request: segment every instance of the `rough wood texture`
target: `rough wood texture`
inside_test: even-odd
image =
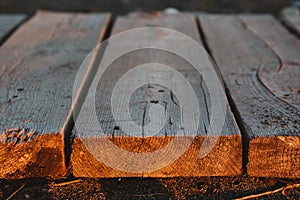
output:
[[[79,177],[131,177],[135,176],[152,177],[197,176],[211,176],[234,175],[240,174],[242,166],[241,137],[225,97],[225,104],[227,108],[224,125],[219,139],[214,147],[205,158],[199,158],[199,150],[205,138],[209,138],[205,129],[209,126],[210,104],[209,92],[201,76],[186,60],[162,50],[146,49],[132,52],[119,58],[111,64],[101,79],[97,88],[95,105],[98,118],[105,135],[99,135],[96,124],[90,124],[90,113],[83,113],[87,120],[87,124],[82,124],[84,132],[89,134],[82,139],[76,129],[71,158],[71,162],[74,176]],[[185,142],[189,137],[175,135],[180,127],[180,111],[177,94],[173,94],[168,88],[158,84],[146,84],[134,91],[130,102],[132,106],[131,117],[136,124],[143,127],[150,123],[149,108],[158,104],[164,106],[168,121],[160,131],[156,132],[154,127],[152,136],[145,135],[144,130],[138,135],[132,136],[120,129],[117,124],[121,122],[113,118],[110,103],[111,94],[117,81],[127,72],[135,66],[151,62],[161,63],[170,66],[182,74],[189,82],[193,88],[198,100],[200,110],[195,111],[200,113],[200,123],[196,137],[190,146],[175,162],[154,171],[148,171],[146,166],[142,173],[118,170],[105,164],[95,157],[90,151],[102,154],[107,153],[112,160],[119,159],[122,166],[124,158],[113,149],[109,148],[104,152],[96,152],[101,151],[100,147],[107,144],[107,137],[116,148],[141,154],[160,150],[165,151],[164,147],[176,139]],[[199,37],[195,17],[189,14],[167,15],[160,13],[138,13],[118,18],[113,29],[113,34],[139,27],[165,27],[179,31],[199,41]],[[138,47],[141,43],[140,37],[143,37],[143,44],[159,43],[169,45],[166,41],[173,39],[166,32],[162,31],[154,35],[146,32],[143,36],[127,37],[122,41],[123,47],[133,45]],[[107,55],[115,53],[118,49],[114,48],[115,44],[110,42],[104,54],[103,61]],[[158,68],[151,71],[168,79],[174,75],[162,71]],[[163,151],[162,157],[157,157],[158,162],[164,165],[170,155]],[[122,92],[118,106],[122,107],[127,105],[124,101],[126,94]],[[141,74],[136,79],[141,80],[146,80],[147,74]],[[173,82],[181,87],[183,83],[178,80]],[[88,150],[85,145],[87,143],[94,148]],[[131,162],[129,169],[136,163],[128,157]],[[157,122],[163,122],[164,118],[157,118]],[[222,87],[218,81],[216,81],[216,87]],[[147,163],[143,159],[137,165]],[[83,104],[83,108],[91,104]],[[212,140],[217,136],[209,136]],[[178,44],[175,48],[181,48]],[[172,150],[176,152],[177,148]]]
[[[292,9],[294,10],[287,10],[287,11],[282,13],[281,18],[282,22],[291,30],[300,37],[300,9],[296,10]]]
[[[27,17],[24,15],[7,15],[1,14],[0,17],[0,42],[2,42],[9,33],[18,25]]]
[[[72,91],[75,78],[78,68],[87,54],[97,43],[99,35],[103,38],[104,25],[108,18],[107,14],[80,14],[45,12],[38,12],[35,16],[18,29],[3,45],[0,50],[0,127],[0,178],[51,177],[57,178],[64,175],[66,169],[64,147],[64,139],[67,141],[70,130],[70,118],[72,99]]]
[[[229,93],[237,109],[237,115],[239,116],[241,125],[245,128],[245,138],[247,138],[249,143],[248,162],[247,168],[249,175],[256,176],[300,178],[300,123],[299,118],[300,114],[299,110],[300,88],[299,82],[300,72],[299,63],[300,41],[292,35],[278,22],[272,17],[268,15],[257,16],[199,15],[200,23],[207,40],[208,45],[214,58],[217,63],[225,81]]]

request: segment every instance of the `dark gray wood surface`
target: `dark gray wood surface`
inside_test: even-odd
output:
[[[205,176],[236,175],[241,173],[242,163],[241,136],[227,102],[223,88],[219,80],[214,81],[214,87],[221,88],[225,106],[225,122],[218,140],[207,156],[203,158],[199,157],[199,150],[205,138],[215,139],[217,135],[207,133],[211,108],[210,94],[202,76],[196,71],[194,67],[183,58],[163,50],[153,49],[144,49],[134,51],[120,57],[109,66],[98,83],[94,80],[92,85],[97,85],[95,103],[83,103],[83,109],[95,105],[95,110],[99,120],[95,122],[91,120],[92,112],[82,111],[85,121],[79,124],[81,133],[76,129],[76,137],[74,141],[71,159],[74,175],[78,177],[126,177],[130,176],[159,177],[190,176]],[[119,128],[121,121],[114,118],[110,106],[127,107],[126,96],[129,90],[119,94],[119,100],[117,104],[111,105],[112,93],[121,77],[136,66],[152,62],[163,64],[171,67],[181,74],[190,84],[195,92],[198,103],[199,111],[195,107],[193,111],[200,114],[198,131],[184,135],[177,135],[177,130],[189,129],[182,127],[180,106],[187,106],[185,102],[179,102],[179,96],[185,94],[185,81],[171,78],[176,75],[172,72],[164,72],[161,66],[151,70],[154,77],[162,76],[166,79],[170,79],[172,84],[181,88],[177,94],[162,85],[149,83],[143,85],[133,92],[130,102],[131,108],[131,118],[134,123],[143,128],[138,134],[133,136]],[[156,152],[166,146],[172,141],[182,137],[183,141],[193,134],[197,135],[189,147],[178,160],[155,171],[148,170],[147,166],[143,167],[147,160],[142,159],[138,162],[129,156],[131,163],[127,171],[118,170],[112,166],[108,166],[97,157],[107,153],[111,160],[118,160],[120,165],[125,165],[121,156],[111,148],[107,147],[107,152],[101,150],[107,144],[105,140],[110,139],[112,145],[129,152],[134,152],[139,154]],[[167,15],[159,13],[137,13],[117,18],[112,31],[112,35],[128,30],[140,27],[162,27],[179,31],[200,42],[195,16],[190,14]],[[126,35],[120,44],[114,41],[110,41],[104,54],[103,61],[110,55],[115,54],[129,47],[140,47],[144,45],[159,44],[163,47],[184,48],[185,41],[181,41],[181,45],[174,45],[168,41],[179,39],[164,30],[160,30],[155,33],[146,31],[134,36]],[[153,121],[164,122],[164,116],[150,119],[150,106],[160,105],[164,107],[165,116],[167,120],[162,129],[157,131],[155,127],[150,130],[150,136],[144,133],[145,127]],[[176,152],[180,147],[176,145],[170,155],[166,153],[156,158],[157,162],[166,163],[171,154]],[[149,73],[143,72],[131,79],[130,82],[147,80]],[[133,166],[144,168],[142,173],[130,171]],[[98,125],[96,123],[100,123],[104,134],[99,133]],[[129,87],[128,83],[122,87]],[[191,117],[190,122],[196,119]],[[86,149],[85,144],[90,144]],[[218,114],[222,116],[220,109]],[[214,70],[212,65],[210,70]]]
[[[27,15],[17,14],[19,15],[15,14],[14,15],[10,14],[0,14],[0,42],[2,43],[5,38],[10,32],[24,20],[25,20],[26,16]]]
[[[299,90],[300,86],[299,76],[300,78],[299,63],[300,42],[299,39],[292,35],[277,21],[271,16],[267,15],[255,16],[243,15],[239,16],[233,15],[199,15],[200,25],[206,37],[208,46],[222,74],[230,95],[237,110],[236,114],[240,123],[244,130],[244,137],[249,142],[247,171],[250,175],[257,176],[288,177],[295,178],[300,177],[300,157],[299,153],[300,147],[300,117],[299,103],[300,95]],[[246,149],[248,144],[243,144]]]
[[[64,147],[71,130],[72,96],[73,85],[78,68],[85,57],[89,52],[103,37],[109,18],[107,14],[80,14],[48,12],[39,12],[18,29],[4,44],[0,49],[0,136],[0,178],[47,177],[62,177],[66,172],[65,156]]]

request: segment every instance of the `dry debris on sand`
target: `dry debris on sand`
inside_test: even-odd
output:
[[[139,178],[99,179],[67,179],[55,180],[35,179],[19,180],[15,181],[3,180],[0,181],[0,198],[3,199],[300,199],[300,180],[265,178],[250,177],[246,175],[235,177],[212,177],[190,178],[171,178],[161,179]]]

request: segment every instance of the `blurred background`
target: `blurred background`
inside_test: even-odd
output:
[[[125,14],[134,11],[144,11],[163,10],[167,8],[172,7],[182,11],[195,11],[193,10],[221,13],[238,13],[243,12],[250,13],[267,13],[278,14],[283,7],[294,5],[295,6],[299,6],[300,1],[290,0],[0,0],[0,13],[23,13],[32,14],[38,9],[44,9],[58,11],[62,11],[103,12],[111,12],[114,14]]]

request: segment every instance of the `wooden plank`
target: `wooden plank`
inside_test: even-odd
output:
[[[300,37],[300,9],[293,7],[289,8],[288,8],[283,11],[280,18],[281,18],[282,22],[292,31]]]
[[[300,147],[300,134],[299,105],[300,95],[299,90],[300,86],[299,77],[300,75],[299,64],[300,41],[292,35],[278,22],[273,17],[268,15],[255,16],[199,15],[200,23],[214,58],[218,65],[237,110],[241,125],[245,128],[244,133],[249,142],[247,171],[250,175],[255,176],[300,178],[300,157],[299,153]]]
[[[10,15],[0,14],[0,42],[2,42],[12,30],[20,24],[26,17],[27,16],[19,14],[17,15]]]
[[[120,57],[110,65],[98,84],[95,78],[91,86],[97,86],[95,98],[95,103],[90,103],[88,99],[93,98],[93,91],[91,87],[80,114],[84,119],[81,124],[76,121],[75,137],[72,150],[71,161],[74,177],[141,177],[210,176],[240,175],[242,167],[241,136],[228,105],[220,80],[214,82],[214,87],[220,87],[225,107],[224,122],[220,136],[207,133],[207,128],[210,124],[209,119],[211,104],[210,94],[202,76],[185,59],[158,49],[145,49],[138,51],[134,51]],[[195,108],[195,112],[200,114],[198,131],[177,135],[179,129],[184,131],[190,129],[182,126],[180,104],[187,106],[185,101],[179,102],[178,98],[184,94],[184,81],[177,79],[172,79],[173,73],[166,72],[160,68],[156,68],[149,72],[144,71],[138,75],[127,79],[131,82],[148,80],[148,75],[153,73],[153,77],[165,77],[162,79],[170,79],[171,83],[181,88],[177,94],[166,87],[159,84],[146,83],[135,90],[131,90],[132,96],[129,103],[132,107],[131,120],[141,128],[136,136],[121,129],[118,124],[122,124],[122,119],[113,117],[110,103],[112,92],[118,86],[114,86],[120,78],[135,66],[153,62],[170,66],[185,77],[195,92],[198,102],[199,110]],[[196,23],[195,15],[186,14],[170,15],[159,13],[136,13],[128,16],[118,17],[112,31],[113,35],[139,27],[162,27],[179,31],[198,41],[200,40]],[[169,41],[176,40],[175,36],[170,36],[167,30],[161,30],[156,33],[146,31],[141,34],[126,35],[121,41],[110,41],[103,56],[103,62],[111,55],[117,55],[129,47],[140,47],[144,45],[158,44],[165,48],[174,45],[174,49],[183,48],[185,41],[175,45]],[[182,148],[178,145],[168,153],[167,146],[176,140],[181,145],[191,138],[191,134],[196,134],[190,145],[178,158],[169,163],[169,158]],[[118,103],[111,105],[121,108],[129,106],[126,100],[130,83],[127,83],[119,94]],[[207,139],[213,140],[217,139],[216,143],[207,156],[199,156],[200,148]],[[149,116],[149,108],[155,105],[164,106],[165,116]],[[150,123],[150,119],[158,123],[163,123],[162,130],[151,127],[149,131],[150,135],[146,134],[145,127]],[[94,122],[91,112],[87,111],[95,105],[98,121]],[[156,155],[156,160],[148,165],[147,155]],[[162,166],[153,170],[155,163]],[[139,160],[138,156],[142,155],[148,154]],[[105,162],[107,157],[112,163]],[[199,55],[195,51],[196,61]],[[102,133],[98,127],[100,121]],[[164,117],[169,120],[164,124]],[[100,67],[97,74],[104,69]],[[115,164],[121,164],[115,168]],[[222,110],[218,110],[220,115]]]
[[[70,118],[72,99],[72,90],[76,74],[81,63],[87,54],[97,43],[99,35],[101,41],[109,18],[108,14],[81,14],[46,12],[42,11],[38,13],[15,32],[0,49],[0,72],[1,76],[0,83],[0,159],[1,166],[0,171],[0,178],[49,177],[62,177],[66,172],[66,168],[64,146],[71,131]]]

